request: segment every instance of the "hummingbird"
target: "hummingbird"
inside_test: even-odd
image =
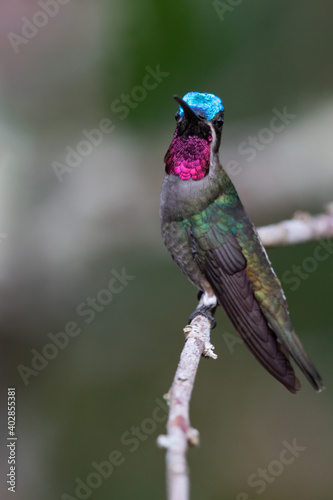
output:
[[[161,191],[160,204],[161,231],[165,246],[173,259],[192,284],[197,287],[199,302],[189,321],[199,314],[206,316],[212,322],[212,328],[216,325],[213,315],[217,306],[222,306],[234,327],[250,351],[266,370],[291,392],[296,393],[301,386],[289,358],[297,364],[315,390],[319,393],[324,387],[321,377],[305,351],[294,330],[289,314],[286,298],[255,227],[249,218],[240,200],[234,185],[219,161],[219,150],[224,120],[224,107],[221,99],[212,93],[189,92],[182,98],[173,96],[179,106],[175,116],[177,124],[173,139],[165,156],[165,175]]]

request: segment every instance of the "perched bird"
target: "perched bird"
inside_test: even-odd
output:
[[[234,186],[219,160],[219,149],[224,119],[224,107],[220,98],[210,93],[189,92],[182,99],[174,95],[179,107],[175,117],[177,124],[173,139],[165,156],[165,176],[161,192],[160,209],[162,236],[169,253],[186,276],[198,288],[200,300],[197,308],[190,317],[200,314],[207,316],[214,325],[213,313],[218,303],[222,306],[247,347],[268,372],[294,394],[300,389],[300,383],[296,377],[289,358],[295,361],[316,391],[320,392],[324,388],[321,377],[307,355],[293,328],[290,318],[284,293],[254,226],[247,215]]]

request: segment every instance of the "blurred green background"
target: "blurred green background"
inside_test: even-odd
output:
[[[7,386],[16,386],[17,398],[18,471],[16,498],[27,500],[85,499],[165,499],[164,453],[156,447],[156,437],[165,430],[162,396],[169,389],[184,341],[182,329],[196,304],[196,292],[169,257],[160,238],[158,206],[164,172],[163,157],[173,136],[176,105],[171,96],[194,90],[217,93],[225,104],[225,121],[221,154],[222,163],[238,162],[234,182],[252,219],[258,226],[290,217],[296,209],[318,212],[333,199],[333,127],[332,2],[268,0],[229,2],[223,15],[222,3],[195,0],[178,2],[120,0],[64,1],[7,0],[1,3],[0,165],[0,283],[2,440],[0,455],[2,461],[1,498],[7,498],[6,400]],[[222,311],[217,312],[218,325],[212,338],[219,359],[201,361],[191,405],[191,421],[201,434],[201,447],[189,452],[193,500],[229,500],[245,498],[277,499],[330,500],[333,494],[332,475],[333,448],[332,439],[333,403],[331,381],[333,256],[317,263],[295,289],[285,281],[284,285],[295,328],[323,376],[327,389],[317,396],[301,375],[303,390],[293,397],[262,369],[242,344],[228,345],[226,333],[235,333]],[[306,448],[259,492],[247,482],[249,477],[278,459],[285,442],[294,442]],[[75,322],[81,331],[62,349],[50,348],[47,365],[21,378],[18,365],[32,369],[32,348],[41,353],[50,340],[49,334],[63,332],[68,322]],[[269,254],[279,277],[312,255],[319,242],[271,250]],[[274,108],[282,112],[284,106],[295,117],[267,143],[260,142],[252,160],[239,146],[251,137],[265,137],[261,129],[269,127]],[[132,279],[111,300],[103,293],[114,269],[120,273],[124,267]],[[86,138],[82,131],[96,129],[104,118],[111,120],[115,128],[102,136],[95,134],[96,147],[79,146]],[[78,305],[98,295],[105,303],[90,322],[77,312]],[[100,480],[93,463],[105,462],[115,449],[122,454],[110,476]],[[149,73],[149,68],[164,73],[153,90],[138,90]],[[68,147],[88,152],[73,169],[64,163]],[[87,476],[93,487],[75,493],[78,477],[87,485]],[[132,96],[126,112],[118,109],[128,94]]]

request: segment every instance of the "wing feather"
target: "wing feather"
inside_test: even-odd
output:
[[[192,243],[199,267],[211,285],[217,297],[220,304],[225,310],[228,316],[244,342],[262,366],[294,394],[300,388],[300,384],[286,354],[275,333],[270,327],[257,302],[246,271],[247,262],[235,237],[230,235],[223,235],[223,242],[217,248],[209,250],[203,253],[193,236]],[[214,238],[218,237],[214,233]]]

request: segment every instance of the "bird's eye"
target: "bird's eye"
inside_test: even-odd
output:
[[[224,120],[222,116],[221,116],[217,119],[216,123],[217,129],[221,130],[219,129],[221,129],[224,122]]]
[[[177,111],[175,115],[175,119],[177,123],[180,121],[181,117],[179,111]]]

